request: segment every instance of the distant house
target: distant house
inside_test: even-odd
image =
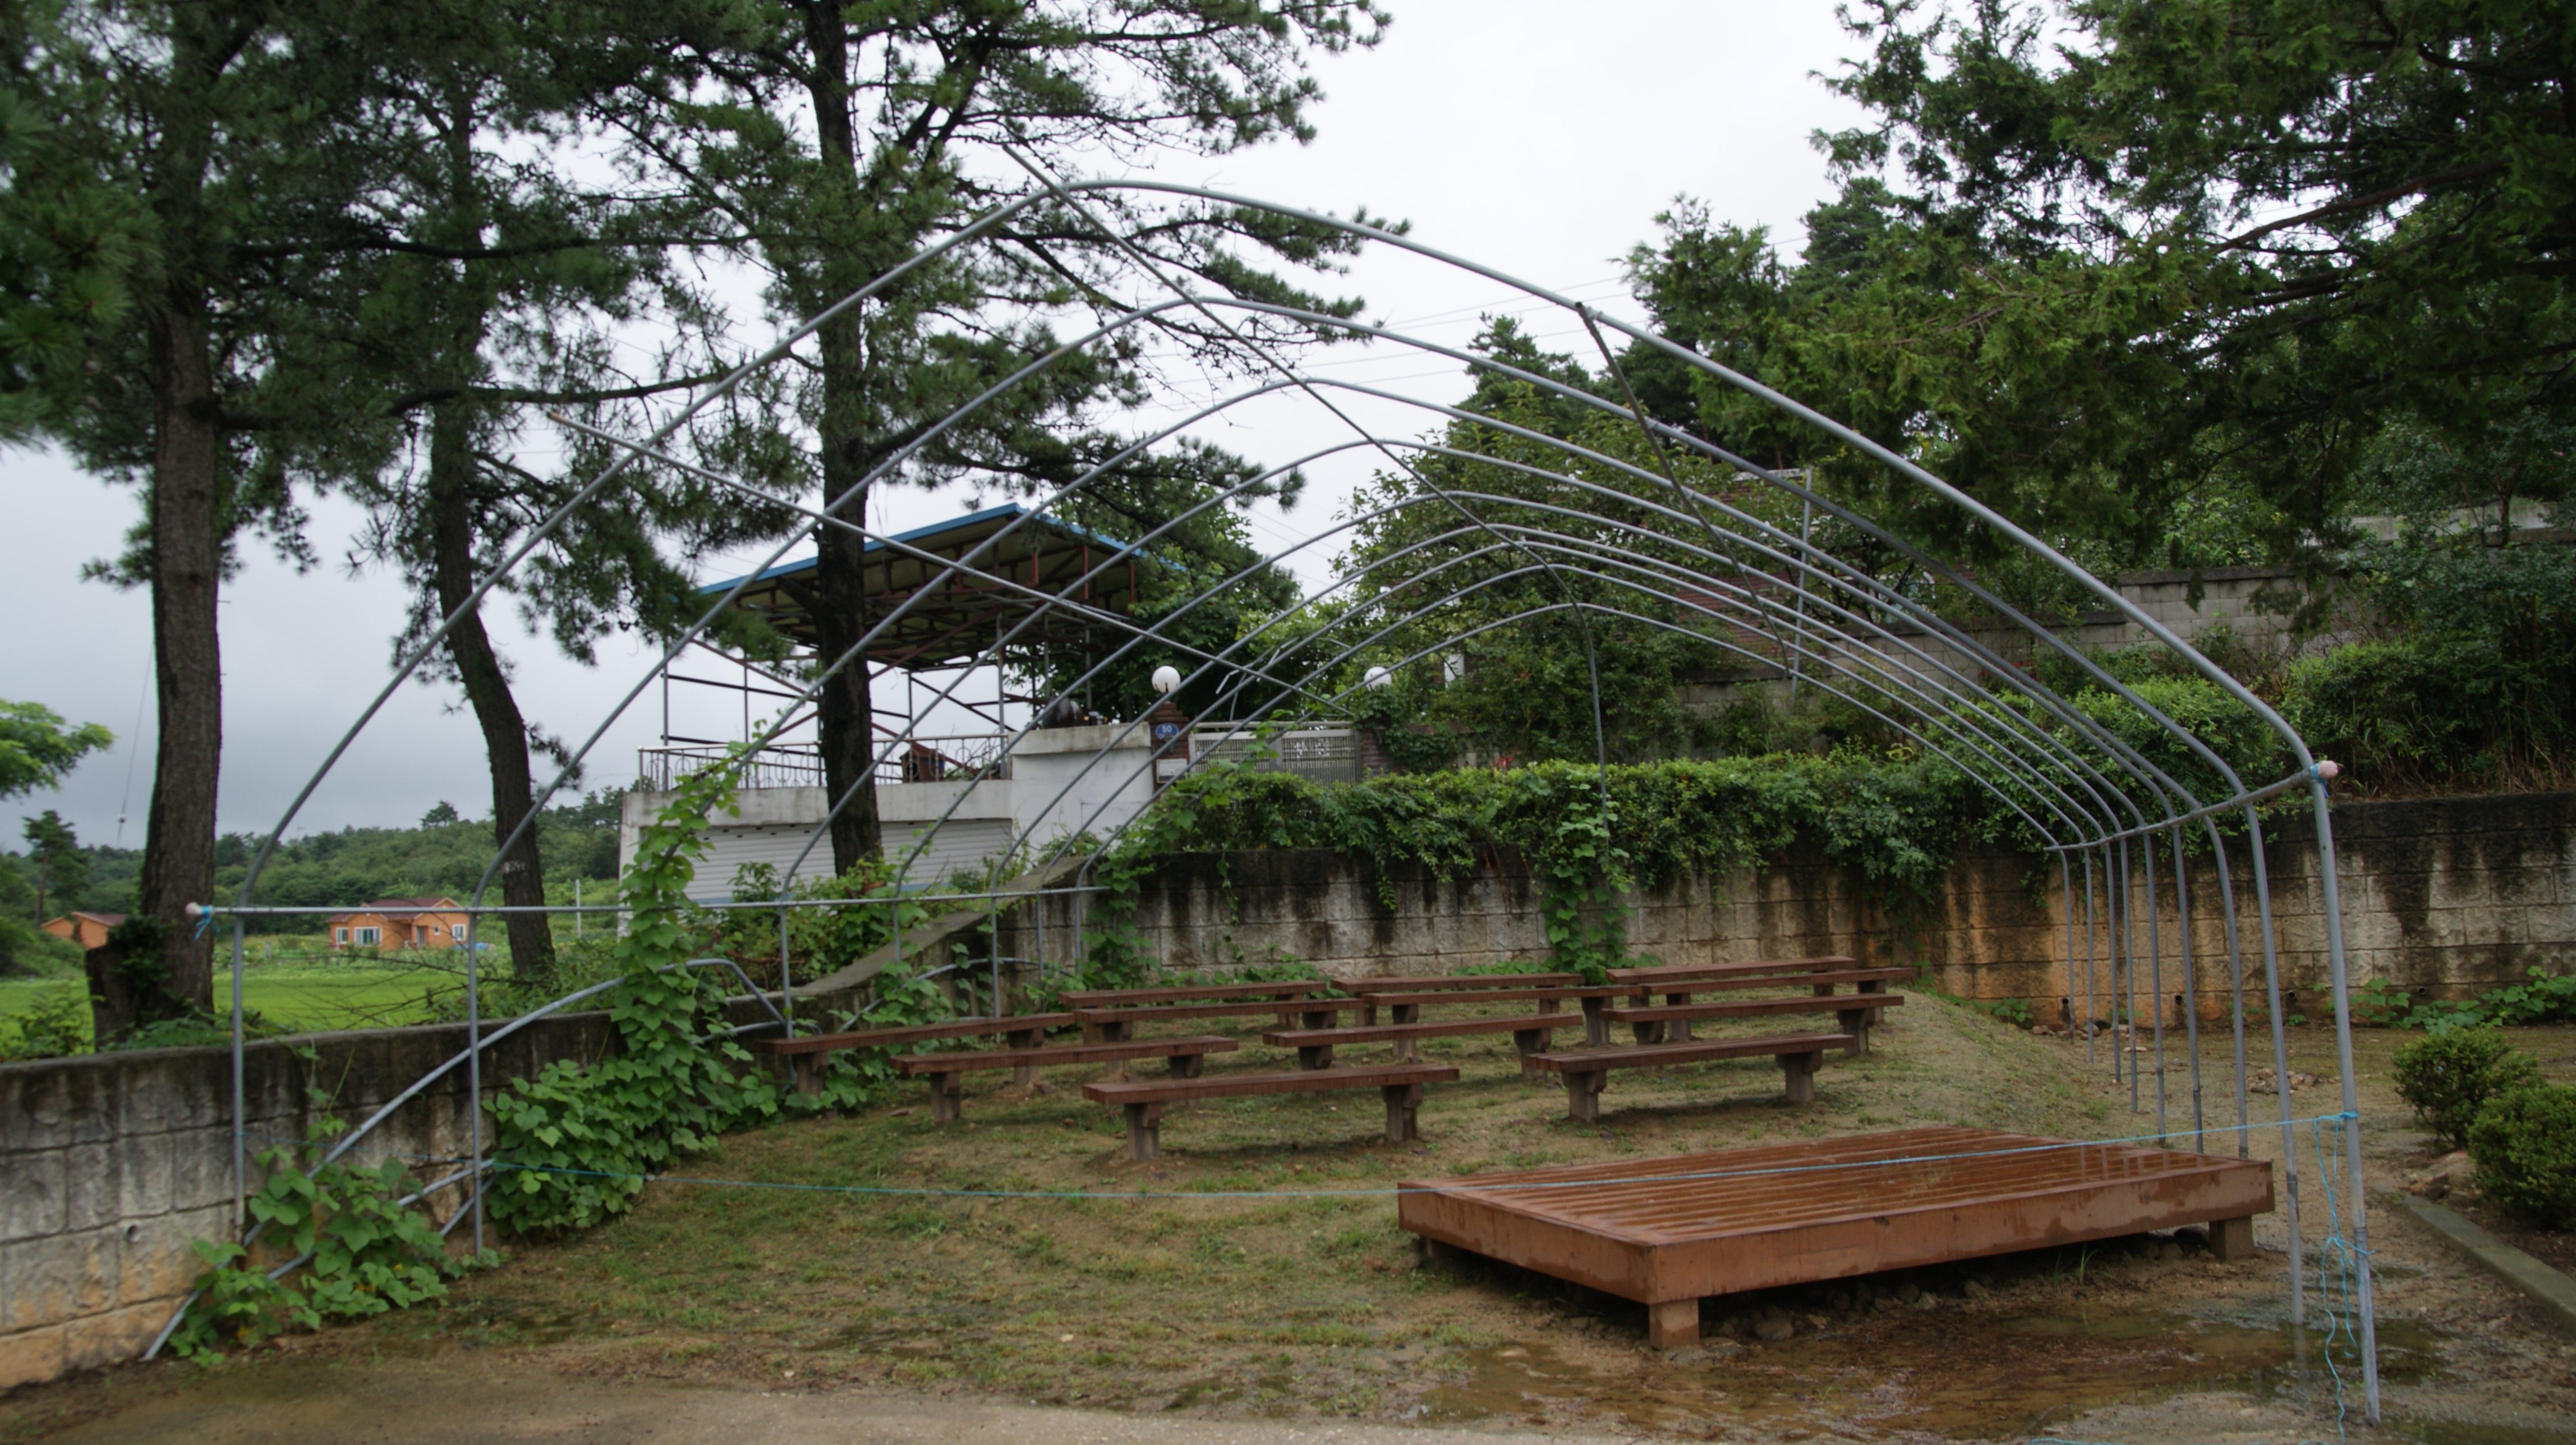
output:
[[[327,919],[333,949],[395,947],[436,948],[463,946],[467,938],[468,916],[450,897],[383,898]]]
[[[127,915],[75,912],[43,922],[40,928],[47,934],[73,941],[85,950],[99,947],[105,944],[109,930],[125,920]]]

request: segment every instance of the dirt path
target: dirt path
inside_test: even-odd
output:
[[[367,1445],[463,1445],[467,1442],[651,1442],[655,1445],[1018,1445],[1039,1441],[1083,1445],[1250,1445],[1254,1442],[1330,1442],[1334,1445],[1470,1445],[1507,1438],[1607,1445],[1616,1437],[1560,1434],[1514,1436],[1378,1425],[1214,1420],[1011,1406],[969,1401],[886,1398],[850,1392],[767,1392],[567,1381],[530,1362],[494,1360],[481,1369],[438,1368],[413,1362],[374,1366],[301,1362],[187,1377],[165,1376],[150,1397],[44,1438],[68,1445],[227,1445],[231,1442],[363,1442]]]

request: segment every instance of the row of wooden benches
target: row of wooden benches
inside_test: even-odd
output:
[[[1008,1048],[896,1056],[898,1069],[927,1078],[937,1121],[959,1118],[966,1071],[1009,1068],[1016,1082],[1030,1082],[1039,1067],[1165,1059],[1170,1078],[1085,1084],[1086,1098],[1123,1107],[1133,1156],[1146,1160],[1159,1154],[1159,1119],[1165,1105],[1205,1098],[1378,1087],[1385,1098],[1389,1141],[1411,1141],[1424,1084],[1456,1080],[1456,1068],[1420,1062],[1412,1047],[1420,1038],[1511,1032],[1526,1073],[1554,1072],[1565,1081],[1570,1117],[1591,1121],[1611,1071],[1770,1055],[1780,1062],[1792,1102],[1813,1098],[1813,1074],[1829,1049],[1862,1053],[1878,1010],[1904,1002],[1882,989],[1904,969],[1858,970],[1847,957],[1616,971],[1611,986],[1584,986],[1568,974],[1339,981],[1351,1000],[1317,998],[1332,981],[1173,987],[1069,994],[1067,1011],[764,1041],[754,1048],[794,1067],[801,1087],[817,1088],[822,1061],[834,1050],[1001,1035]],[[1245,1015],[1276,1014],[1279,1027],[1263,1034],[1263,1043],[1297,1050],[1299,1071],[1206,1077],[1205,1055],[1239,1049],[1238,1041],[1217,1034],[1146,1040],[1132,1036],[1136,1022]],[[1841,1031],[1752,1039],[1693,1040],[1692,1020],[1832,1011]],[[1536,1016],[1422,1021],[1425,1004],[1535,1003]],[[1795,983],[1813,985],[1811,998],[1697,1002],[1699,993]],[[1388,1064],[1335,1068],[1336,1044],[1395,1043],[1400,1057]],[[1568,997],[1580,1001],[1589,1048],[1557,1053],[1545,1047],[1552,1031],[1577,1022],[1559,1008]],[[1607,1048],[1607,1026],[1628,1022],[1639,1040],[1633,1048]],[[1085,1030],[1081,1044],[1045,1046],[1044,1031],[1078,1025]],[[1357,1027],[1331,1026],[1346,1007],[1365,1010]],[[1633,999],[1626,1008],[1607,1005],[1622,993]],[[1379,1007],[1390,1010],[1391,1023],[1374,1022]]]

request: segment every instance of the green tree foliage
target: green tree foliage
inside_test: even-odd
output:
[[[1465,737],[1478,760],[1634,759],[1688,752],[1711,741],[1680,704],[1679,689],[1704,675],[1749,666],[1768,669],[1784,659],[1767,604],[1780,596],[1779,562],[1743,545],[1721,542],[1676,485],[1777,514],[1777,499],[1737,494],[1732,469],[1651,447],[1626,412],[1591,406],[1579,398],[1612,385],[1567,355],[1542,352],[1508,319],[1487,326],[1474,348],[1504,365],[1574,389],[1572,398],[1538,383],[1480,369],[1465,412],[1402,470],[1383,470],[1354,496],[1352,546],[1340,563],[1345,586],[1327,625],[1296,639],[1301,653],[1321,659],[1350,650],[1335,680],[1345,688],[1373,664],[1398,671],[1388,699],[1367,701],[1377,726],[1423,726]]]
[[[112,745],[114,738],[105,727],[95,724],[73,726],[40,704],[0,701],[0,800],[59,786],[61,780],[83,757]]]
[[[49,808],[40,816],[23,819],[23,835],[29,844],[28,861],[32,865],[34,896],[33,912],[40,920],[50,916],[48,903],[79,897],[88,882],[88,855],[79,845],[74,830]]]
[[[2452,489],[2494,497],[2518,485],[2496,459],[2529,458],[2570,420],[2559,368],[2576,322],[2565,294],[2576,207],[2564,7],[2524,0],[2457,6],[2363,6],[2336,0],[2071,0],[2051,5],[1975,0],[1952,9],[1884,0],[1852,8],[1848,24],[1868,51],[1830,83],[1872,113],[1866,125],[1824,138],[1846,187],[1811,216],[1805,257],[1784,266],[1759,234],[1716,225],[1687,205],[1633,261],[1641,295],[1672,339],[1832,411],[2102,570],[2315,556],[2357,494],[2369,491],[2379,437],[2398,426],[2464,460]],[[1754,459],[1817,466],[1839,492],[1949,555],[1998,569],[1989,583],[2049,603],[2044,575],[2013,576],[2009,548],[1824,441],[1787,434],[1725,384],[1685,377],[1659,404]]]
[[[635,96],[617,121],[633,162],[725,219],[769,278],[768,301],[783,321],[807,320],[972,216],[1037,185],[1001,146],[1053,167],[1168,149],[1209,153],[1310,132],[1308,56],[1372,42],[1385,17],[1365,0],[1154,0],[848,7],[829,0],[761,0],[761,4],[672,6],[668,87]],[[979,251],[925,268],[822,330],[811,370],[783,374],[768,401],[788,404],[812,438],[751,428],[723,440],[738,471],[818,488],[851,524],[868,516],[865,479],[915,442],[947,411],[1058,345],[1057,316],[1081,323],[1125,309],[1141,263],[1067,208],[1047,204],[1024,214]],[[933,485],[966,476],[1013,490],[1053,489],[1128,445],[1101,413],[1138,400],[1145,355],[1132,340],[1062,359],[914,455],[899,480]],[[1307,295],[1243,260],[1238,247],[1313,266],[1351,248],[1339,234],[1218,207],[1180,206],[1154,212],[1102,199],[1161,270],[1209,288],[1348,316],[1357,304]],[[822,690],[818,719],[828,787],[854,800],[836,814],[832,839],[836,872],[875,854],[881,842],[873,795],[874,736],[863,668],[846,668]],[[1099,530],[1132,540],[1214,484],[1246,475],[1244,465],[1201,447],[1178,447],[1116,466],[1089,504],[1126,515]],[[827,659],[844,656],[868,628],[859,536],[826,527],[805,604]],[[1196,313],[1170,312],[1157,325],[1178,347],[1211,356],[1231,349]],[[1282,342],[1304,331],[1246,318],[1248,329]]]
[[[284,842],[265,864],[252,897],[261,906],[308,907],[318,910],[307,926],[318,925],[320,911],[344,908],[382,897],[448,895],[466,901],[492,858],[493,836],[489,821],[457,818],[413,828],[351,828],[307,834]],[[619,794],[602,789],[581,802],[546,809],[536,826],[561,875],[605,881],[617,877]],[[217,886],[237,890],[261,839],[232,833],[218,840]]]
[[[133,998],[146,1017],[183,1017],[211,1000],[210,950],[182,914],[210,893],[222,716],[216,592],[244,530],[265,530],[289,556],[309,561],[292,487],[301,450],[337,433],[336,419],[305,407],[299,363],[311,358],[315,255],[298,244],[318,226],[335,229],[358,198],[324,142],[325,122],[346,100],[343,68],[324,64],[342,8],[302,5],[36,0],[0,14],[0,171],[0,435],[62,444],[87,470],[141,485],[143,515],[123,555],[99,574],[151,590],[157,683],[158,748],[137,907],[165,924],[155,985]],[[133,1021],[101,1016],[102,1035]]]

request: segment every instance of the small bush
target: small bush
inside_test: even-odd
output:
[[[2468,1130],[2468,1145],[2482,1187],[2499,1203],[2554,1227],[2576,1227],[2576,1087],[2528,1082],[2500,1093],[2486,1104]]]
[[[2398,1093],[2446,1146],[2456,1148],[2465,1143],[2470,1125],[2487,1100],[2509,1089],[2536,1081],[2534,1061],[2516,1051],[2494,1028],[2455,1028],[2440,1030],[2397,1050],[2391,1060]]]

